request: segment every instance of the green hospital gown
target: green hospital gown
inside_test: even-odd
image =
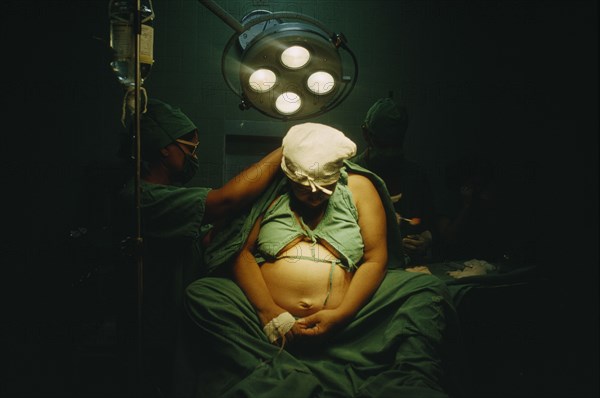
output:
[[[194,282],[186,290],[185,308],[196,327],[193,351],[206,362],[199,370],[196,397],[422,397],[446,397],[456,390],[453,375],[447,371],[452,369],[459,340],[458,319],[447,288],[443,281],[431,275],[411,273],[389,263],[386,276],[374,295],[347,326],[333,335],[330,340],[319,344],[294,347],[293,343],[286,345],[282,350],[267,340],[256,312],[239,287],[231,279],[210,275]],[[212,241],[219,245],[209,249],[207,258],[209,270],[212,262],[219,267],[224,266],[243,242],[257,214],[264,210],[278,191],[276,187],[255,205],[247,220],[232,224],[222,241]],[[397,228],[385,189],[374,180],[386,207],[388,230],[388,242],[397,242]],[[370,172],[348,163],[349,170],[371,176]],[[390,259],[397,258],[391,255],[399,247],[389,247]]]
[[[207,362],[205,368],[201,369],[195,396],[202,397],[344,397],[449,397],[448,391],[454,388],[446,370],[450,365],[451,351],[456,341],[456,315],[444,283],[431,275],[412,273],[402,270],[389,270],[382,283],[370,301],[359,311],[350,324],[326,341],[313,345],[294,347],[293,343],[287,344],[283,350],[269,342],[264,334],[256,312],[239,287],[231,279],[216,277],[203,278],[188,286],[186,306],[199,331],[196,336],[198,355],[202,355]]]

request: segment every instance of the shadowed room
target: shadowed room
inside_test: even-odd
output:
[[[327,0],[87,0],[15,1],[5,1],[4,117],[6,219],[1,259],[5,269],[2,394],[7,397],[161,397],[280,396],[301,397],[366,396],[476,398],[556,397],[587,398],[598,397],[598,35],[597,1]],[[280,282],[300,276],[280,273],[283,257],[287,263],[310,261],[323,287],[313,302],[305,286],[295,313],[296,285]],[[286,214],[301,227],[301,241],[278,241],[273,253],[260,247],[271,220],[281,229]],[[312,257],[288,255],[311,244]],[[324,231],[332,207],[342,214]],[[173,208],[182,209],[179,218],[165,218]],[[244,272],[257,269],[260,285]],[[318,205],[301,198],[320,194]],[[264,312],[264,292],[271,293]]]

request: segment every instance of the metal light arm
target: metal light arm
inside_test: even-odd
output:
[[[210,11],[221,19],[229,26],[239,34],[243,33],[245,29],[243,25],[230,14],[217,4],[213,1],[207,0],[199,0],[200,3],[210,10]]]

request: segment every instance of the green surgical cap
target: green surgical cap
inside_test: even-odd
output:
[[[149,99],[147,105],[147,111],[141,114],[140,120],[141,138],[141,143],[143,154],[149,155],[165,147],[173,142],[177,139],[193,131],[197,128],[193,122],[179,109],[156,99]]]
[[[405,133],[408,126],[408,117],[405,107],[397,105],[391,98],[381,98],[375,102],[367,112],[364,122],[367,127],[370,131],[375,141],[380,144],[389,144],[402,145],[404,140]]]

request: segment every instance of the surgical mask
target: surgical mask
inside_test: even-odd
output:
[[[185,155],[183,167],[178,179],[182,184],[189,182],[195,175],[199,169],[199,160],[195,157],[186,153]]]

